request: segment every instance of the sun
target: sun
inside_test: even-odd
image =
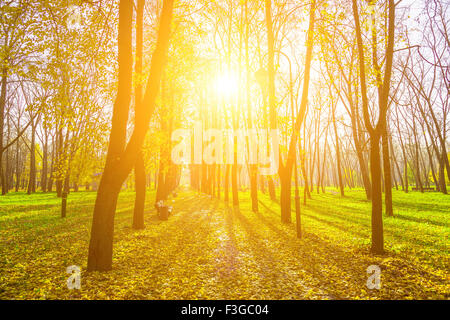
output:
[[[239,78],[236,73],[228,71],[218,75],[215,81],[215,86],[217,94],[221,96],[230,97],[236,95],[238,91],[239,82]]]

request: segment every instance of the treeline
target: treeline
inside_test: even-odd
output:
[[[239,206],[239,192],[249,191],[254,212],[259,210],[258,192],[268,193],[273,201],[279,201],[282,222],[291,223],[291,212],[295,211],[297,236],[302,238],[301,207],[314,193],[329,192],[333,186],[342,197],[348,189],[363,188],[372,205],[372,252],[383,253],[383,214],[393,216],[392,190],[448,193],[450,178],[448,133],[449,127],[449,74],[450,48],[447,27],[449,23],[449,4],[443,1],[427,0],[412,5],[391,1],[304,1],[160,1],[131,0],[84,2],[1,1],[1,33],[0,150],[2,192],[24,190],[62,193],[88,185],[98,187],[88,265],[90,270],[109,270],[112,264],[114,214],[118,194],[125,186],[137,190],[133,227],[144,228],[145,188],[156,188],[156,202],[167,200],[179,184],[190,184],[193,188]],[[177,164],[172,163],[172,133],[179,128],[191,128],[199,121],[205,129],[270,129],[279,131],[278,173],[268,176],[261,174],[262,168],[248,161],[253,156],[248,149],[245,164],[239,164],[237,156],[238,139],[233,140],[233,164]],[[273,142],[267,139],[268,150]],[[205,148],[209,141],[200,141]]]

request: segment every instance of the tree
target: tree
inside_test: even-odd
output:
[[[111,270],[112,266],[114,218],[117,200],[122,184],[135,164],[139,150],[142,146],[148,128],[148,124],[155,107],[155,100],[159,90],[161,75],[169,44],[170,27],[173,10],[173,0],[165,0],[163,5],[156,47],[152,57],[149,77],[146,90],[141,104],[136,104],[137,110],[142,116],[136,119],[135,129],[127,145],[126,142],[126,128],[128,117],[129,106],[131,99],[132,73],[132,32],[133,2],[129,0],[121,0],[119,6],[119,21],[118,44],[119,82],[118,91],[114,107],[109,145],[105,167],[100,183],[95,204],[88,258],[88,271],[104,271]]]
[[[274,37],[272,17],[272,0],[265,0],[265,8],[267,33],[268,53],[267,71],[268,81],[268,92],[269,110],[269,114],[270,130],[277,130],[276,111],[276,106],[275,83],[275,73],[274,58],[275,52],[274,45],[275,41]],[[268,181],[269,193],[272,200],[276,200],[276,194],[274,184],[271,176],[269,176]],[[286,217],[282,218],[286,221],[290,221],[290,210],[289,213],[289,218]]]
[[[313,48],[316,5],[316,1],[312,1],[310,6],[309,25],[306,40],[306,50],[304,76],[301,100],[298,113],[295,122],[289,144],[287,159],[284,165],[280,154],[279,170],[279,174],[281,182],[280,200],[281,212],[281,219],[283,223],[291,223],[291,189],[292,173],[294,164],[294,160],[297,154],[296,149],[301,126],[304,120],[307,110],[310,76]],[[296,230],[299,234],[299,229]]]
[[[385,55],[385,67],[383,79],[378,84],[378,120],[374,126],[372,123],[369,108],[367,92],[365,52],[363,43],[357,0],[352,0],[352,5],[358,49],[358,54],[360,77],[361,94],[362,98],[364,124],[370,136],[370,164],[372,184],[372,243],[371,252],[381,255],[384,251],[382,208],[381,177],[380,152],[380,139],[386,128],[389,95],[394,49],[395,15],[395,5],[393,0],[388,0],[388,20],[387,45]],[[377,63],[373,66],[377,75],[382,72]],[[376,62],[378,58],[375,48],[373,46],[373,62]]]
[[[144,159],[143,150],[139,150],[135,166],[135,176],[136,194],[133,221],[133,229],[144,229],[144,212],[146,192],[145,162]],[[136,17],[136,65],[135,69],[137,77],[135,91],[135,108],[136,112],[140,111],[142,107],[136,105],[142,102],[142,83],[141,79],[142,75],[143,57],[143,28],[145,0],[138,0],[137,6]],[[141,117],[141,113],[136,113],[135,118]]]

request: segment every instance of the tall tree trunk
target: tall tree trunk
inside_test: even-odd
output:
[[[43,158],[41,174],[41,188],[44,193],[47,191],[47,180],[48,160],[48,136],[46,130],[45,132],[45,139],[43,147]]]
[[[292,131],[292,135],[290,139],[286,163],[284,166],[280,154],[279,165],[279,173],[281,185],[281,194],[280,198],[281,214],[281,221],[284,223],[291,223],[291,207],[290,203],[291,195],[291,186],[292,172],[297,154],[296,150],[297,150],[298,137],[307,112],[307,107],[309,88],[311,63],[312,59],[315,21],[316,1],[312,1],[310,8],[309,24],[306,43],[305,71],[304,72],[303,87],[299,111],[295,120],[295,124]]]
[[[6,185],[6,189],[9,193],[11,183],[9,178],[10,176],[10,166],[9,151],[9,147],[5,152],[5,175]],[[6,141],[9,141],[10,139],[10,130],[9,117],[7,117],[6,122],[7,130],[7,134]]]
[[[371,218],[372,230],[372,247],[371,249],[373,253],[377,253],[379,254],[384,252],[384,239],[383,232],[382,209],[381,173],[380,154],[380,150],[379,146],[380,142],[380,136],[374,133],[371,137],[370,145],[371,143],[370,156],[370,163],[372,182],[372,214]]]
[[[67,173],[64,179],[63,190],[63,191],[66,195],[69,194],[70,190],[70,172],[71,171],[67,170]]]
[[[3,155],[4,151],[3,144],[4,134],[5,108],[6,104],[7,84],[7,68],[5,65],[2,69],[1,89],[0,92],[0,176],[2,191],[2,195],[6,195],[7,191],[6,179],[4,171],[3,162]]]
[[[391,169],[390,158],[388,134],[386,127],[382,135],[382,139],[383,161],[384,176],[385,196],[385,213],[388,217],[393,216],[392,195],[392,184]]]
[[[405,189],[405,188],[402,174],[396,157],[394,148],[393,147],[392,138],[390,135],[389,140],[391,152],[395,166],[396,167],[398,176],[399,176],[403,192]]]
[[[440,189],[443,194],[447,194],[447,188],[445,180],[445,168],[446,166],[445,161],[445,157],[447,157],[447,156],[443,151],[439,160],[439,173]]]
[[[284,168],[280,168],[280,200],[281,214],[281,218],[283,223],[291,223],[291,191],[292,175],[285,171],[289,169]],[[281,170],[284,171],[285,172],[281,172]]]
[[[333,127],[334,129],[336,144],[336,153],[337,167],[336,169],[337,171],[340,193],[343,198],[345,195],[344,191],[344,187],[342,179],[341,166],[341,161],[340,148],[339,139],[336,122],[335,115],[335,107],[333,107],[332,114]]]
[[[436,188],[436,191],[440,191],[440,187],[439,182],[437,178],[435,169],[433,161],[432,152],[429,147],[428,142],[425,135],[424,134],[424,138],[425,140],[427,153],[430,166],[432,173],[433,180]]]
[[[145,169],[145,164],[143,155],[142,150],[138,156],[135,166],[135,176],[136,194],[134,210],[133,221],[133,228],[137,230],[145,228],[144,221],[144,216],[145,202],[146,192]]]
[[[134,170],[135,170],[135,181],[136,193],[134,210],[133,221],[133,229],[144,229],[144,214],[146,191],[146,182],[145,163],[142,149],[138,154]],[[136,51],[135,72],[140,80],[142,78],[143,58],[143,17],[145,4],[145,0],[138,0],[136,15]],[[142,82],[138,80],[135,90],[135,105],[142,104]],[[138,106],[136,109],[137,113],[141,108]],[[136,114],[135,117],[140,117],[142,114]]]
[[[27,194],[35,193],[36,189],[36,172],[35,151],[35,125],[34,120],[30,120],[33,122],[31,126],[32,130],[31,142],[30,147],[30,166],[29,181],[28,185]]]
[[[268,97],[269,103],[269,114],[270,130],[277,130],[276,107],[275,75],[274,56],[275,52],[274,48],[275,42],[273,29],[272,14],[272,0],[265,0],[265,17],[267,30],[268,56],[268,65],[267,63],[268,71],[268,85],[269,93]],[[269,192],[272,201],[276,201],[276,194],[273,179],[271,176],[267,176]]]
[[[382,254],[384,250],[382,210],[381,174],[380,153],[380,140],[381,136],[386,129],[389,94],[391,82],[391,78],[394,49],[395,21],[395,5],[393,0],[389,0],[388,5],[388,22],[387,43],[385,55],[385,63],[384,78],[381,82],[381,72],[377,73],[378,80],[379,112],[378,120],[375,126],[372,125],[369,111],[367,90],[366,83],[365,58],[357,2],[356,0],[352,0],[353,16],[355,20],[355,27],[358,51],[360,82],[364,122],[370,136],[370,160],[372,183],[372,246],[371,251],[376,254]],[[373,51],[373,62],[375,70],[380,71],[377,60],[376,47],[376,41],[374,41]],[[376,34],[375,26],[373,27],[372,32],[373,39]]]
[[[418,142],[416,128],[414,124],[413,133],[415,141],[415,157],[414,155],[415,164],[414,166],[416,170],[415,180],[416,182],[416,189],[418,184],[419,188],[419,189],[422,194],[424,192],[423,185],[421,177],[420,166],[419,151],[419,147]]]
[[[60,165],[62,161],[63,143],[63,139],[62,128],[59,128],[56,134],[57,138],[56,143],[57,147],[56,148],[56,163]],[[56,174],[55,184],[56,188],[57,197],[61,197],[62,195],[63,182],[62,177],[62,173],[60,169],[59,169]]]
[[[104,171],[100,182],[94,209],[88,257],[88,271],[104,271],[111,270],[112,266],[114,219],[117,201],[122,184],[126,179],[136,162],[137,155],[142,146],[155,105],[155,100],[160,89],[161,76],[168,49],[173,7],[173,0],[165,0],[163,4],[157,41],[151,63],[147,87],[142,104],[145,108],[142,117],[137,119],[133,133],[128,143],[125,147],[127,125],[132,83],[132,38],[133,0],[120,0],[119,9],[118,55],[119,65],[119,81],[117,97],[114,105],[109,147]]]
[[[248,5],[248,0],[245,0],[245,56],[246,78],[246,89],[251,87],[250,79],[251,80],[250,70],[249,51],[249,39],[250,33],[248,15],[249,10]],[[250,164],[249,167],[250,193],[251,194],[252,210],[254,212],[258,212],[258,187],[257,182],[258,168],[256,164]],[[251,97],[251,93],[250,90],[246,90],[247,119],[248,123],[248,130],[252,130],[253,128]],[[247,141],[248,149],[248,159],[251,158],[249,141]]]
[[[299,141],[299,150],[301,150],[300,156],[301,162],[301,169],[304,180],[304,203],[306,206],[307,198],[311,200],[311,195],[309,191],[309,185],[307,172],[305,155],[306,147],[306,125],[304,125],[303,128],[303,149],[301,146],[301,141]]]
[[[16,176],[15,187],[15,192],[17,192],[19,191],[20,183],[20,161],[19,157],[20,153],[19,152],[20,149],[19,138],[16,143],[16,156],[15,154],[16,160],[16,165],[15,172]],[[19,128],[20,126],[20,122],[18,126]]]
[[[358,161],[364,186],[367,200],[371,200],[371,183],[369,175],[369,170],[367,165],[367,161],[365,160],[363,147],[361,144],[361,130],[358,130],[360,126],[357,124],[359,123],[358,118],[358,108],[354,103],[352,97],[352,84],[349,82],[348,86],[349,96],[350,101],[349,101],[351,112],[352,134]]]
[[[52,192],[53,182],[54,171],[55,155],[55,144],[53,140],[52,147],[52,154],[50,168],[50,172],[47,184],[47,192]]]

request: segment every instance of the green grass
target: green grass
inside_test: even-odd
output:
[[[131,228],[134,192],[121,192],[116,214],[113,271],[105,273],[86,273],[87,253],[95,193],[89,192],[70,193],[68,200],[67,219],[60,218],[60,200],[53,194],[36,194],[12,193],[0,198],[0,299],[359,299],[449,299],[449,256],[448,248],[450,197],[437,193],[405,193],[394,191],[394,217],[384,219],[386,254],[382,256],[370,255],[370,204],[361,190],[347,191],[345,199],[333,194],[312,194],[313,198],[302,208],[303,240],[296,239],[294,224],[286,225],[280,223],[279,204],[269,200],[267,195],[260,194],[259,213],[252,213],[248,193],[241,193],[240,209],[229,208],[222,201],[184,189],[174,201],[174,214],[167,222],[159,221],[153,208],[154,193],[150,191],[147,199],[146,230],[136,232]],[[66,268],[75,264],[82,268],[82,290],[68,290]],[[370,290],[366,287],[367,267],[374,264],[381,267],[381,290]]]

